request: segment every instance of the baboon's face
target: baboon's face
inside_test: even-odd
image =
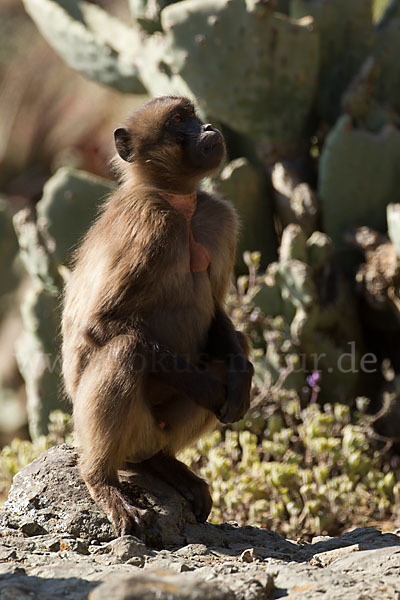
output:
[[[155,172],[159,175],[163,174],[169,178],[189,177],[200,178],[218,168],[225,154],[225,146],[222,134],[210,124],[203,124],[196,114],[193,104],[185,98],[163,97],[151,100],[138,110],[134,114],[126,128],[119,128],[114,133],[117,151],[124,160],[133,163],[137,162],[150,171]]]

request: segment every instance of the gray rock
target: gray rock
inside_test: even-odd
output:
[[[133,536],[128,535],[117,538],[108,544],[107,548],[112,554],[118,558],[123,562],[128,560],[134,557],[139,557],[143,556],[146,552],[146,545],[137,538]]]
[[[78,455],[74,449],[61,445],[50,449],[22,470],[14,477],[13,484],[0,519],[0,525],[20,530],[29,536],[38,535],[49,532],[68,533],[75,537],[87,540],[110,541],[115,537],[112,527],[103,513],[91,498],[84,483],[80,478],[77,465]],[[126,484],[133,497],[139,497],[151,514],[152,518],[146,533],[146,543],[155,547],[178,546],[185,543],[184,527],[188,523],[196,524],[196,520],[187,502],[170,486],[146,473],[141,472],[139,465],[136,473],[121,472],[121,478]]]
[[[274,598],[304,600],[359,600],[363,598],[400,599],[400,533],[382,533],[374,528],[356,529],[337,538],[325,536],[316,537],[311,544],[299,544],[284,539],[273,532],[254,527],[241,527],[231,524],[197,524],[185,500],[169,486],[141,472],[122,474],[127,484],[148,508],[152,516],[145,543],[132,536],[115,538],[106,518],[91,499],[78,473],[76,451],[62,445],[45,453],[16,476],[6,504],[0,510],[0,600],[14,600],[37,598],[41,600],[101,600],[111,598],[115,600],[156,599],[167,600],[266,600]]]
[[[209,554],[209,548],[204,544],[189,544],[177,550],[175,553],[177,556],[188,557],[192,558],[198,556],[203,556]]]
[[[61,597],[71,599],[79,599],[87,598],[91,590],[96,587],[96,583],[85,582],[76,577],[71,577],[64,580],[64,582],[54,579],[41,578],[34,576],[23,574],[23,569],[19,568],[12,572],[2,575],[0,570],[0,600],[57,600]]]
[[[392,574],[398,577],[398,589],[400,593],[400,543],[395,550],[392,546],[381,548],[361,551],[354,554],[350,552],[343,556],[339,556],[332,564],[332,568],[336,570],[352,572],[354,573],[366,571],[370,573],[380,574],[383,576]]]
[[[229,524],[213,525],[208,523],[202,524],[186,524],[185,529],[186,539],[189,544],[203,544],[214,549],[220,549],[224,554],[228,553],[239,556],[243,552],[251,547],[259,547],[265,550],[267,556],[275,558],[288,558],[298,551],[299,547],[294,543],[284,539],[279,535],[271,531],[249,526],[241,527]]]
[[[114,537],[111,526],[106,518],[91,499],[88,494],[84,482],[79,478],[77,463],[77,453],[73,450],[64,445],[52,448],[19,472],[15,477],[7,500],[3,507],[3,513],[0,518],[0,525],[18,529],[29,535],[35,535],[39,533],[68,533],[75,537],[89,539],[109,540]]]
[[[221,582],[211,583],[200,581],[198,577],[192,576],[181,576],[173,574],[150,572],[128,577],[119,577],[111,579],[97,588],[91,596],[91,600],[103,600],[108,597],[117,600],[209,600],[235,600],[235,594]]]
[[[354,544],[354,545],[341,548],[337,548],[324,552],[317,553],[311,560],[310,563],[314,565],[324,567],[341,558],[349,554],[360,550],[359,544]]]

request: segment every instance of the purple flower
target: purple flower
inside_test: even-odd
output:
[[[305,379],[311,388],[315,387],[320,382],[321,378],[321,374],[319,371],[315,371]]]
[[[310,401],[311,404],[315,404],[317,402],[318,396],[320,389],[319,385],[318,385],[321,379],[321,373],[318,371],[313,371],[311,375],[306,378],[306,380],[309,385],[312,389],[312,391]]]

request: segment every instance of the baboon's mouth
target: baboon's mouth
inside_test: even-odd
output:
[[[223,138],[221,133],[217,130],[215,131],[211,131],[204,134],[204,140],[203,145],[204,143],[204,147],[205,151],[212,150],[223,145]]]

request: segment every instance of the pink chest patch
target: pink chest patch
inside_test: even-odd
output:
[[[185,217],[187,225],[189,241],[190,263],[190,272],[203,272],[207,270],[211,260],[211,256],[205,246],[195,240],[191,226],[191,220],[197,206],[197,196],[196,192],[185,195],[181,195],[163,192],[159,192],[159,196],[168,202],[168,203]]]

